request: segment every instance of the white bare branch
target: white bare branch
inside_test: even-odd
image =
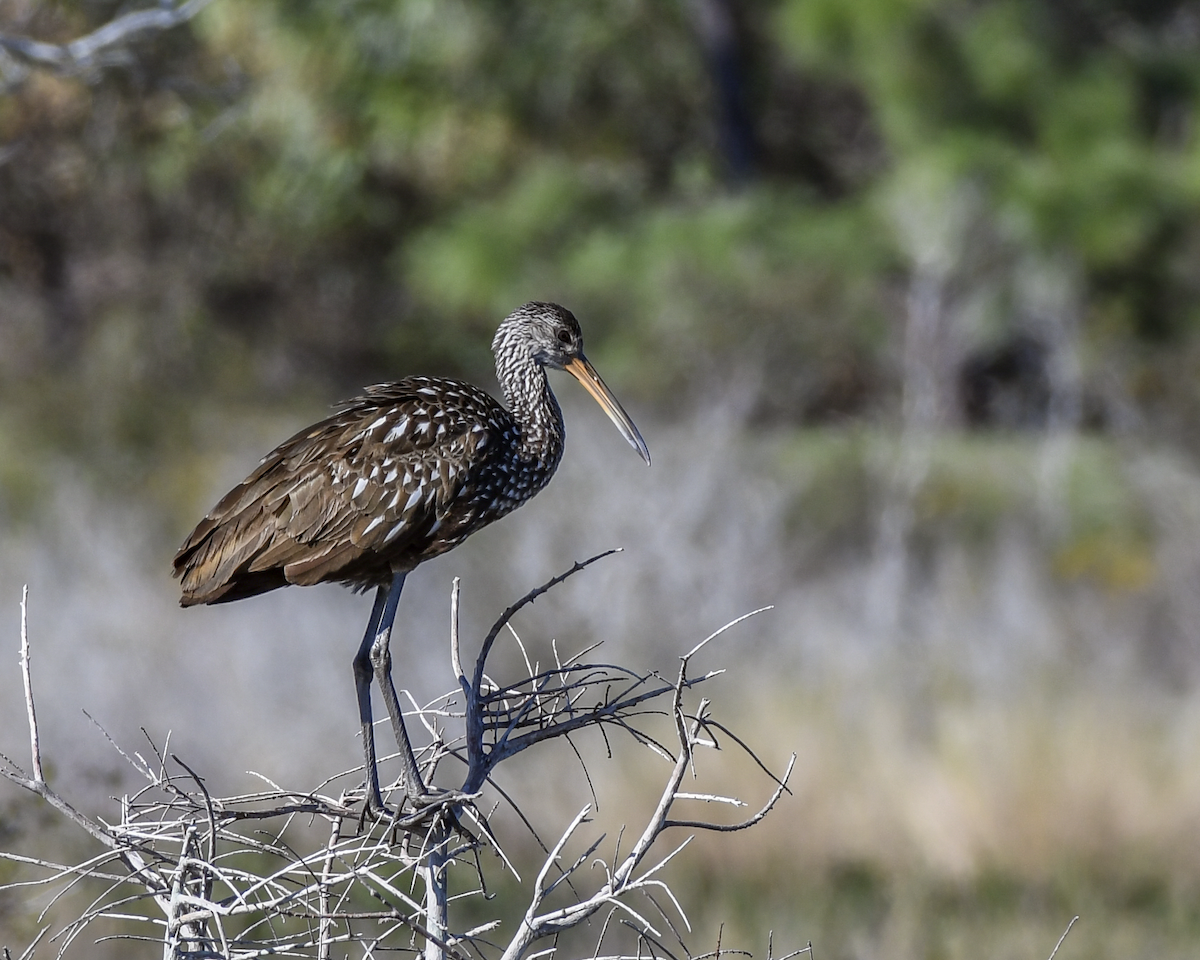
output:
[[[54,935],[63,950],[101,918],[137,925],[162,944],[165,956],[196,954],[230,959],[286,955],[330,960],[351,946],[364,956],[397,949],[428,960],[519,959],[554,955],[556,946],[532,954],[535,945],[605,911],[596,954],[612,931],[628,931],[639,940],[635,953],[660,952],[659,919],[679,941],[691,923],[666,878],[667,868],[689,846],[691,835],[651,858],[655,843],[669,828],[739,830],[759,821],[780,800],[795,760],[780,779],[770,774],[745,743],[710,716],[709,701],[694,691],[721,671],[689,677],[691,658],[741,617],[683,655],[675,681],[614,664],[584,662],[595,644],[567,657],[552,645],[552,667],[542,669],[508,621],[525,605],[598,557],[558,576],[508,609],[485,639],[469,679],[462,668],[457,581],[451,596],[451,662],[460,688],[423,706],[407,697],[430,741],[421,754],[431,777],[443,760],[458,760],[467,770],[461,790],[438,790],[377,823],[362,818],[361,768],[338,773],[312,792],[291,790],[258,773],[263,789],[230,797],[212,797],[201,775],[150,737],[148,757],[121,749],[101,728],[101,734],[143,781],[136,791],[121,798],[113,823],[91,819],[59,796],[44,780],[33,695],[26,603],[22,598],[21,665],[31,744],[32,776],[4,757],[0,776],[39,796],[102,843],[105,851],[78,865],[0,854],[40,877],[16,879],[4,889],[39,887],[51,892],[51,907],[81,884],[100,888],[90,905]],[[566,738],[580,763],[581,777],[591,788],[591,776],[570,735],[588,729],[621,732],[669,761],[660,796],[625,851],[619,839],[610,865],[597,855],[605,836],[587,836],[591,804],[584,806],[534,868],[523,915],[513,931],[498,917],[463,929],[452,922],[455,902],[489,897],[481,849],[494,850],[518,883],[522,876],[493,829],[491,815],[479,807],[485,793],[510,807],[536,838],[539,830],[511,795],[490,781],[492,772],[503,760],[545,741]],[[689,772],[698,776],[697,747],[717,746],[716,735],[746,751],[776,786],[757,815],[738,824],[672,819],[671,812],[680,799],[722,808],[746,806],[736,795],[679,789]],[[505,627],[517,641],[528,674],[513,684],[487,681],[486,655]],[[451,873],[472,869],[479,882],[457,885],[449,897]],[[666,719],[675,737],[653,733]],[[507,943],[484,939],[508,929]],[[328,828],[314,834],[308,827],[323,820]]]
[[[90,74],[105,66],[125,60],[124,50],[130,43],[147,35],[166,31],[190,21],[209,4],[212,0],[188,0],[176,6],[168,0],[154,7],[130,12],[116,18],[84,36],[65,44],[56,44],[0,33],[0,50],[22,66],[48,69],[64,75]],[[19,77],[13,77],[10,65],[10,81]]]
[[[31,749],[31,759],[33,778],[35,782],[43,783],[45,779],[42,766],[35,706],[33,694],[29,651],[27,610],[28,606],[28,585],[24,584],[22,590],[20,606],[20,663],[23,681]]]
[[[1071,920],[1057,942],[1048,960],[1054,960],[1058,953],[1062,945],[1072,928],[1079,919],[1079,916],[1075,916]]]

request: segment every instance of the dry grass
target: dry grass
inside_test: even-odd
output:
[[[1183,460],[1091,440],[1078,442],[1061,488],[1041,490],[1037,440],[952,438],[935,448],[927,484],[917,492],[902,615],[890,633],[870,618],[870,592],[877,589],[874,524],[889,461],[886,437],[830,432],[762,441],[716,415],[691,427],[647,432],[656,467],[646,472],[585,408],[567,411],[574,429],[562,475],[534,504],[419,572],[405,598],[397,672],[423,701],[450,687],[444,639],[450,576],[465,577],[464,637],[478,637],[505,601],[577,558],[610,546],[626,546],[624,556],[532,610],[517,624],[532,655],[546,657],[551,638],[578,646],[599,638],[640,666],[670,671],[679,645],[764,602],[778,608],[739,631],[709,665],[731,664],[722,697],[742,703],[737,725],[769,761],[799,753],[793,790],[776,817],[734,845],[699,842],[677,884],[702,930],[728,920],[727,941],[761,949],[767,928],[790,945],[812,939],[821,958],[1045,958],[1071,915],[1083,915],[1058,958],[1191,958],[1200,946],[1200,699],[1196,653],[1200,646],[1200,474]],[[32,618],[61,687],[75,696],[42,705],[48,741],[65,770],[102,795],[116,790],[78,706],[85,706],[125,743],[144,722],[157,737],[173,727],[173,749],[234,787],[245,768],[303,785],[356,761],[349,660],[367,602],[333,589],[294,591],[217,610],[177,612],[163,561],[171,549],[136,522],[141,506],[98,501],[66,482],[47,521],[15,531],[0,554],[0,598],[9,595],[12,626],[21,581],[32,582]],[[598,765],[603,816],[645,801],[656,779],[638,754]],[[526,765],[521,775],[539,778],[548,818],[570,819],[581,799],[542,766]],[[20,752],[21,715],[15,670],[0,708],[0,746]],[[179,698],[183,683],[198,684],[204,698]],[[228,476],[242,475],[246,463],[231,459]],[[729,752],[730,777],[745,774]]]

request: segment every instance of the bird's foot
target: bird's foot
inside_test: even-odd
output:
[[[465,805],[471,805],[477,797],[457,791],[427,787],[420,793],[404,793],[394,808],[384,803],[381,797],[372,798],[368,790],[359,815],[359,831],[368,830],[377,825],[386,825],[395,832],[397,839],[400,831],[408,831],[418,827],[425,829],[438,817],[445,818],[445,824],[451,831],[460,835],[472,843],[478,843],[478,837],[461,822],[460,811]]]
[[[384,791],[365,786],[360,820],[389,821],[402,824],[422,819],[428,812],[447,803],[452,798],[445,791],[425,788],[420,792],[408,791],[398,784]],[[399,802],[393,807],[384,802],[382,792],[387,792],[392,801],[398,796]]]
[[[359,833],[368,827],[368,823],[390,822],[394,823],[397,818],[397,812],[386,805],[378,794],[368,789],[364,792],[364,801],[358,819]]]

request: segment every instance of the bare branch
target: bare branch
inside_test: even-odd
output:
[[[685,654],[682,659],[688,661],[692,658],[711,641],[715,639],[733,627],[758,614],[774,609],[773,605],[768,605],[742,615],[727,623],[711,634]]]
[[[532,590],[506,610],[493,625],[484,641],[477,659],[475,674],[472,685],[477,692],[481,687],[486,660],[499,633],[515,614],[557,585],[594,563],[616,553],[622,552],[622,548],[612,548],[581,562],[577,561],[570,569]]]
[[[307,956],[327,960],[349,949],[366,956],[395,951],[430,960],[529,959],[556,954],[559,934],[601,912],[605,915],[596,954],[613,931],[629,930],[639,956],[690,956],[680,933],[690,929],[689,918],[665,879],[666,867],[688,847],[690,836],[664,854],[648,856],[665,830],[678,826],[727,831],[746,829],[773,809],[787,787],[795,757],[775,784],[771,798],[753,818],[732,826],[670,817],[677,800],[742,807],[745,801],[720,791],[679,789],[720,731],[766,768],[743,742],[710,717],[708,698],[694,699],[696,686],[718,677],[720,670],[689,677],[691,658],[739,618],[681,657],[675,681],[615,664],[581,662],[592,647],[565,657],[554,644],[551,669],[538,667],[534,644],[521,644],[526,676],[514,683],[484,685],[486,653],[520,607],[601,557],[593,557],[526,595],[493,625],[468,683],[458,657],[458,584],[451,600],[451,657],[460,689],[421,706],[409,695],[411,709],[432,738],[421,757],[432,775],[446,756],[459,760],[467,769],[463,790],[431,792],[417,809],[373,823],[359,816],[362,768],[336,773],[313,791],[290,790],[257,773],[264,789],[227,798],[212,796],[202,775],[147,735],[149,763],[137,752],[127,753],[101,732],[144,781],[137,791],[120,799],[119,816],[111,825],[80,814],[41,780],[3,759],[0,776],[42,797],[105,846],[105,852],[78,866],[10,857],[47,875],[29,882],[52,891],[51,905],[82,883],[101,888],[88,907],[54,936],[63,951],[99,919],[150,925],[140,938],[160,943],[167,953],[246,958],[273,955]],[[590,786],[593,779],[572,735],[589,728],[603,735],[611,755],[610,727],[667,759],[661,793],[648,815],[629,831],[634,840],[622,854],[619,840],[610,865],[598,853],[606,836],[586,833],[592,804],[585,806],[548,850],[517,798],[491,781],[497,763],[539,743],[564,737]],[[480,850],[492,848],[519,883],[522,877],[492,828],[497,794],[512,808],[546,853],[531,873],[524,913],[514,932],[495,918],[456,930],[452,905],[460,898],[489,898]],[[35,769],[41,771],[26,628],[22,621],[22,664]],[[449,875],[461,866],[473,870],[479,881],[450,897]],[[507,944],[484,939],[498,929],[510,930]],[[490,790],[495,807],[485,814],[479,805]],[[665,946],[656,927],[664,924],[671,930]],[[315,832],[308,828],[321,817],[329,828]],[[540,939],[551,945],[539,953],[530,952]],[[670,935],[684,948],[672,954]]]
[[[165,31],[181,25],[192,19],[209,4],[212,0],[187,0],[177,6],[167,2],[154,7],[135,11],[122,15],[84,36],[65,44],[54,44],[0,33],[0,50],[26,66],[44,68],[65,75],[85,74],[120,61],[119,49],[146,35]]]
[[[24,584],[20,605],[20,663],[23,681],[31,749],[32,772],[34,781],[40,783],[45,781],[42,765],[32,685],[28,636],[27,608],[28,604],[28,585]]]
[[[459,577],[454,577],[452,583],[451,596],[450,631],[451,664],[454,678],[466,680],[461,661],[459,623],[459,612],[461,581]]]
[[[743,821],[733,824],[719,824],[703,821],[681,820],[669,820],[664,822],[663,828],[682,827],[688,829],[702,829],[718,832],[737,832],[753,826],[762,820],[775,806],[785,790],[796,760],[796,756],[793,752],[790,758],[786,770],[771,797],[755,815]],[[683,795],[677,795],[678,800]]]
[[[50,928],[49,926],[43,926],[34,939],[20,956],[17,960],[29,960],[33,955],[34,951],[38,945]],[[4,954],[5,960],[9,960],[9,951],[5,949]]]
[[[1048,960],[1054,960],[1067,936],[1070,932],[1075,923],[1079,920],[1079,916],[1075,916],[1068,924],[1066,928],[1056,944]]]

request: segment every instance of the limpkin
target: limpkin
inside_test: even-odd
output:
[[[367,809],[384,813],[376,766],[370,691],[373,672],[380,686],[401,753],[404,792],[411,797],[425,793],[391,679],[388,643],[405,576],[424,561],[451,550],[476,531],[520,506],[547,485],[562,457],[565,433],[561,411],[544,372],[546,367],[567,370],[591,394],[648,465],[651,457],[637,428],[584,355],[581,329],[572,312],[556,304],[530,301],[501,322],[492,344],[497,375],[508,408],[473,384],[449,379],[414,377],[370,387],[331,416],[303,430],[271,451],[248,477],[225,495],[188,536],[174,558],[174,575],[181,580],[183,606],[229,602],[286,586],[339,582],[360,590],[377,588],[372,612],[353,664],[365,759]]]

